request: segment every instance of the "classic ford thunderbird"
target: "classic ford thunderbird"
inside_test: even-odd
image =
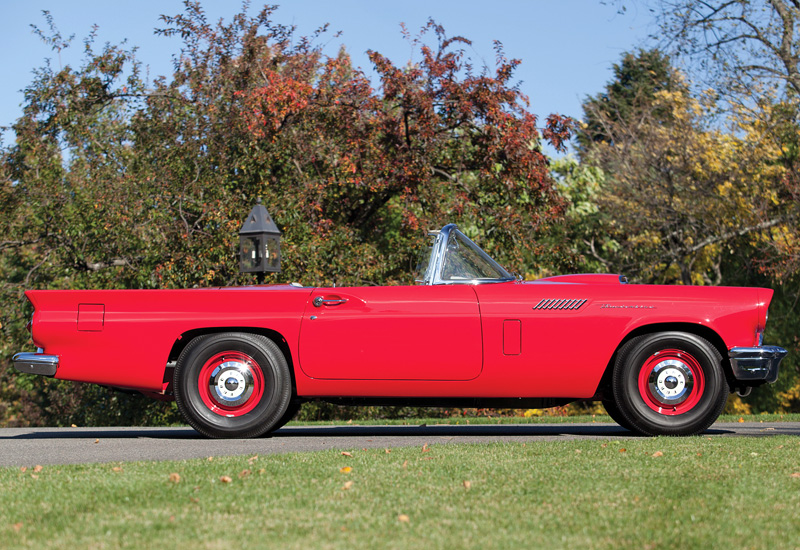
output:
[[[785,349],[761,343],[773,290],[750,288],[636,285],[615,274],[560,275],[532,281],[518,281],[452,224],[432,233],[432,247],[417,286],[308,288],[296,284],[181,290],[27,291],[35,310],[29,327],[38,352],[17,354],[13,360],[17,371],[141,392],[154,397],[173,398],[188,423],[207,437],[254,437],[275,430],[291,419],[303,401],[319,399],[348,404],[405,404],[427,406],[543,408],[581,400],[601,400],[611,417],[628,430],[651,435],[687,435],[702,432],[717,419],[731,390],[746,395],[753,386],[775,382]]]

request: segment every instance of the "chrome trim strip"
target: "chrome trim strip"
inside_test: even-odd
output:
[[[20,372],[46,376],[55,376],[59,363],[59,356],[55,355],[46,355],[38,353],[31,353],[27,352],[14,355],[13,360],[15,369]]]
[[[760,346],[756,347],[735,347],[730,349],[728,353],[734,377],[740,381],[765,381],[769,383],[774,383],[778,377],[780,361],[789,353],[786,349],[776,346]]]

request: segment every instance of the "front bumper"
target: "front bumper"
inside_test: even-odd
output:
[[[55,355],[48,355],[37,353],[18,353],[13,358],[14,366],[19,372],[28,373],[46,376],[55,376],[59,362],[59,356]]]
[[[757,347],[734,347],[729,350],[729,357],[734,377],[740,382],[757,382],[764,381],[768,383],[773,383],[777,380],[780,362],[788,353],[786,349],[776,346],[759,346]]]

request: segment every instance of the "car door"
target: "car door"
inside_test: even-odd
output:
[[[380,380],[469,380],[478,376],[482,368],[482,345],[480,315],[475,291],[469,286],[452,285],[448,286],[420,286],[321,288],[312,293],[304,311],[299,343],[299,361],[302,371],[309,377],[325,379]]]

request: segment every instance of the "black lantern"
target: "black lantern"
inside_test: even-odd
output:
[[[240,247],[240,272],[261,274],[259,278],[266,272],[280,272],[281,268],[280,263],[281,259],[280,252],[280,232],[259,198],[239,231]]]

